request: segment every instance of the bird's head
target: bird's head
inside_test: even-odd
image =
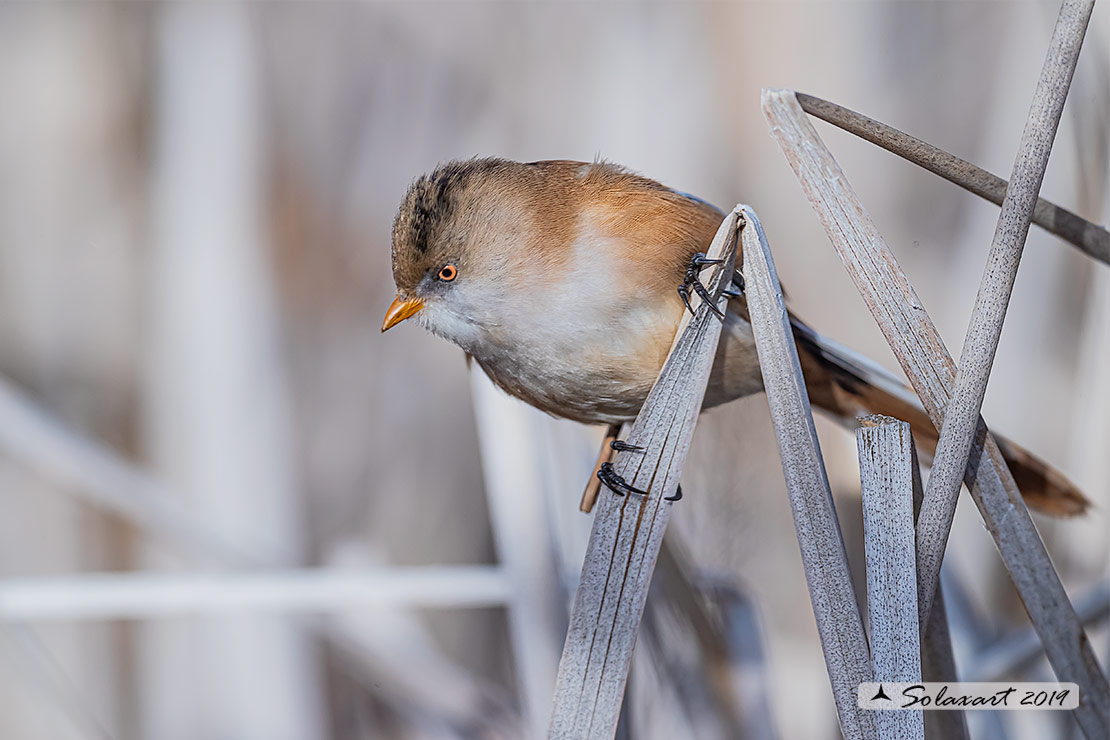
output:
[[[470,351],[497,329],[506,309],[505,301],[523,279],[521,263],[534,217],[526,183],[530,175],[524,165],[499,159],[480,159],[446,164],[416,180],[403,198],[392,230],[392,270],[398,293],[384,318],[382,332],[414,316],[424,327]]]

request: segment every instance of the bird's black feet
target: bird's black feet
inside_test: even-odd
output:
[[[610,448],[615,451],[620,452],[643,452],[644,447],[629,444],[619,439],[615,439],[610,442]]]
[[[736,270],[732,278],[731,285],[736,288],[736,290],[728,289],[722,291],[722,294],[729,297],[738,298],[743,296],[745,288],[745,284],[743,276],[740,271]]]
[[[689,301],[691,289],[699,296],[720,319],[724,320],[724,315],[716,305],[716,301],[710,294],[707,288],[700,281],[699,277],[701,270],[708,266],[720,264],[724,261],[709,259],[704,254],[699,252],[692,257],[687,267],[683,282],[678,288],[678,292],[686,307],[691,313],[695,313]]]
[[[636,488],[627,483],[624,478],[615,472],[613,464],[609,462],[605,462],[600,467],[597,474],[598,479],[607,487],[615,493],[622,496],[628,493],[633,493],[647,496],[647,492]]]
[[[664,497],[665,501],[673,502],[677,502],[683,498],[683,493],[680,485],[676,487],[675,494],[668,497]]]

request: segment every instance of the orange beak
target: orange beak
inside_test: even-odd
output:
[[[394,300],[388,309],[383,320],[382,331],[383,333],[397,324],[409,318],[419,312],[424,306],[424,302],[419,299],[403,299],[398,295]]]

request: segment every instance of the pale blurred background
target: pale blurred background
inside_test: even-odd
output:
[[[847,104],[1007,177],[1059,5],[1039,2],[832,2],[622,3],[0,3],[0,738],[34,739],[265,740],[530,737],[542,727],[589,518],[576,510],[601,432],[541,416],[470,376],[460,350],[409,325],[378,333],[390,299],[389,230],[397,203],[413,178],[447,159],[493,154],[521,160],[605,157],[726,207],[743,200],[759,210],[794,309],[822,332],[897,368],[770,136],[758,108],[761,87],[791,87]],[[1078,600],[1107,579],[1110,447],[1110,269],[1033,227],[983,410],[987,422],[1063,469],[1097,504],[1083,521],[1036,520],[1070,593]],[[753,605],[768,726],[753,738],[837,738],[835,718],[764,397],[716,408],[699,425],[673,530],[693,567],[731,585]],[[957,357],[998,209],[882,151],[818,123]],[[1098,224],[1110,219],[1110,11],[1096,8],[1042,192]],[[959,669],[974,674],[983,649],[1023,628],[1026,618],[974,508],[963,501],[945,565]],[[638,652],[626,738],[702,737],[674,698],[675,677]],[[862,555],[854,437],[824,423],[819,427],[851,558]],[[1063,712],[972,716],[974,737],[1071,737],[1075,726]],[[1088,631],[1105,668],[1110,644],[1104,621]],[[1052,680],[1043,660],[1005,677]]]

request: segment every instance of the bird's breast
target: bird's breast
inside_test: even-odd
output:
[[[513,320],[503,322],[474,356],[493,381],[508,392],[549,413],[588,423],[614,423],[634,418],[659,373],[684,310],[679,298],[638,289],[630,281],[598,280],[596,274],[565,279],[558,290],[520,292],[521,299],[504,309]]]
[[[608,236],[585,218],[577,239],[565,246],[559,275],[516,273],[502,294],[498,313],[503,317],[472,354],[494,382],[513,395],[549,413],[588,423],[615,423],[634,419],[659,374],[685,310],[677,291],[682,276],[666,265],[664,250],[637,250],[627,237]],[[732,315],[725,328],[706,399],[708,404],[720,403],[760,387],[758,365],[747,321]]]

